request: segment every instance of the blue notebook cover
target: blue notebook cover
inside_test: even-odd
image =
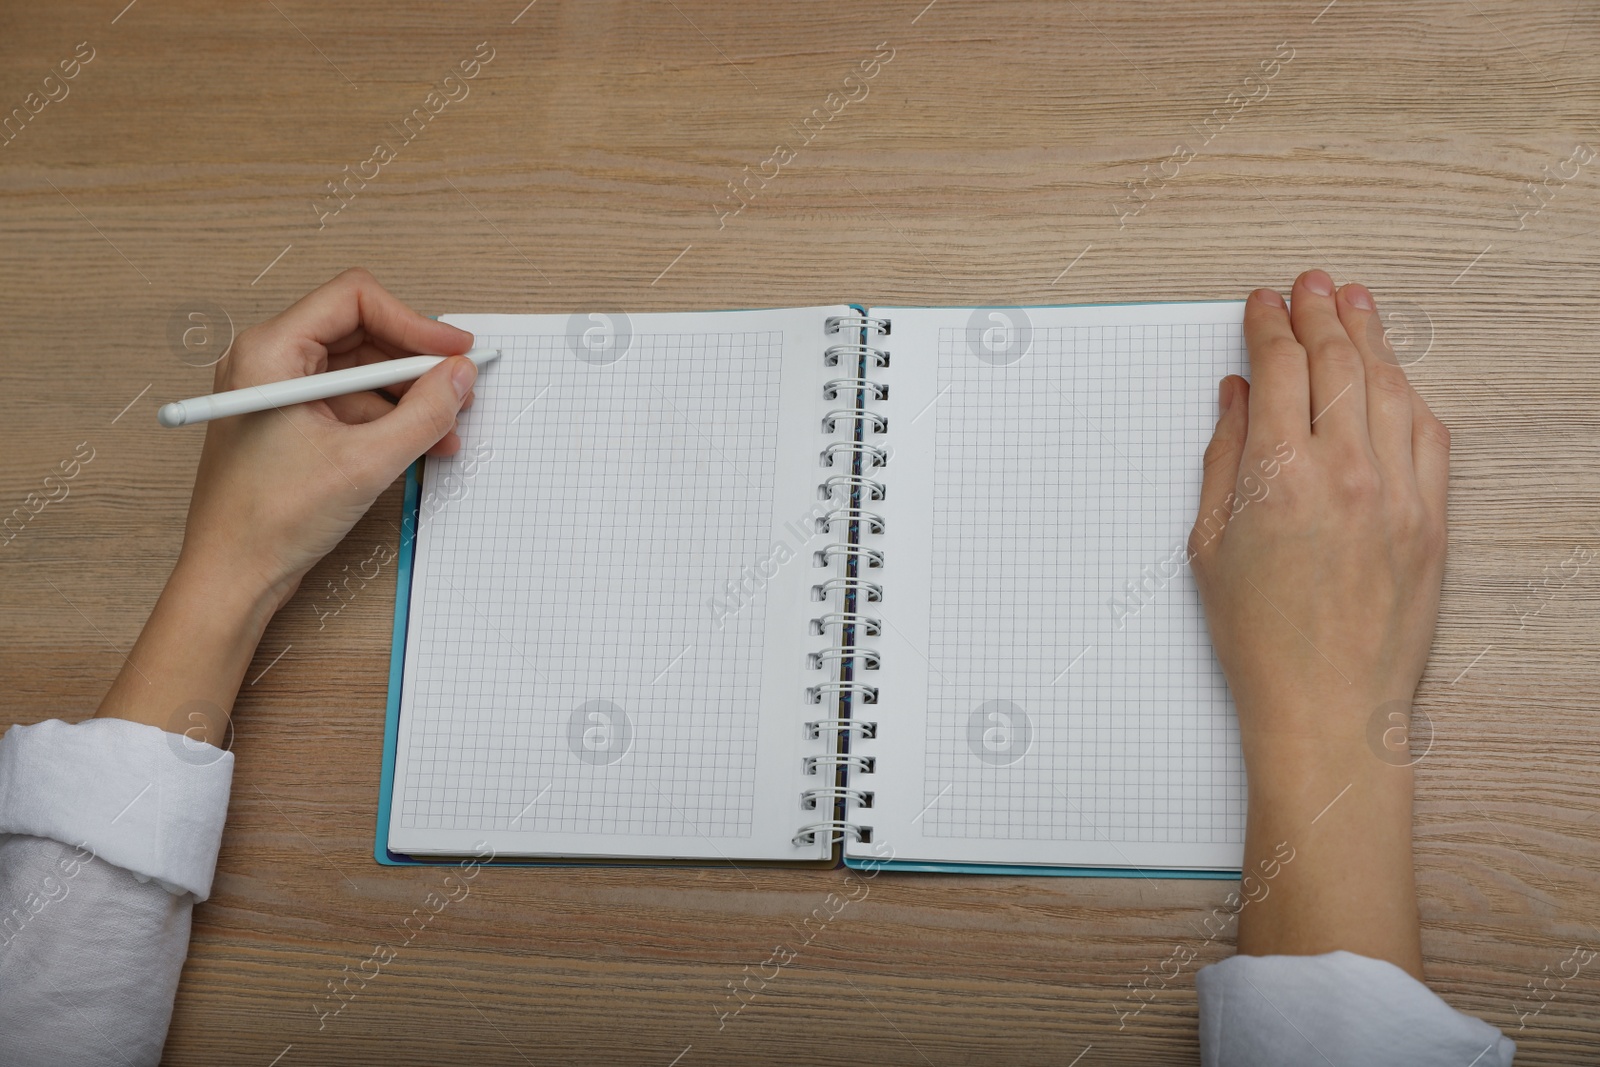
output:
[[[418,459],[407,471],[403,498],[401,531],[396,576],[395,604],[383,747],[383,753],[374,855],[377,862],[384,865],[425,865],[429,862],[389,851],[387,847],[398,740],[400,703],[410,599],[415,537],[420,505],[420,479],[424,459]]]

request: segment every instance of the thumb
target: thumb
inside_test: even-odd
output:
[[[1236,485],[1248,427],[1248,382],[1231,374],[1219,383],[1219,404],[1221,411],[1211,440],[1204,453],[1204,469],[1198,516],[1189,539],[1188,549],[1191,558],[1205,555],[1215,548],[1231,514],[1231,497]]]
[[[450,357],[410,385],[393,411],[358,428],[366,439],[362,445],[369,455],[397,474],[453,430],[462,403],[477,377],[477,368],[472,361],[461,357]]]

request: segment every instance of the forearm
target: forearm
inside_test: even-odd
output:
[[[367,392],[211,422],[208,429],[179,561],[95,718],[73,724],[55,720],[9,729],[0,745],[0,1063],[157,1063],[184,957],[192,907],[210,894],[231,783],[233,755],[220,749],[231,710],[266,625],[309,569],[339,542],[380,493],[420,454],[451,455],[459,446],[453,421],[470,398],[476,370],[470,360],[451,359],[398,391],[399,404]],[[219,392],[362,365],[415,352],[461,353],[471,348],[471,335],[419,315],[386,292],[364,271],[347,271],[276,318],[240,333],[214,379]]]
[[[115,1062],[138,1065],[158,1063],[187,946],[192,908],[210,892],[231,780],[232,755],[204,743],[222,745],[228,714],[275,601],[254,591],[240,576],[202,565],[190,554],[179,563],[95,718],[76,725],[55,721],[11,729],[0,743],[0,1058],[8,1063]]]
[[[97,716],[122,718],[186,735],[194,740],[220,745],[237,692],[279,597],[248,576],[229,572],[225,565],[186,555],[180,558],[142,632],[98,710]]]
[[[1313,955],[1342,950],[1393,963],[1420,980],[1422,964],[1411,845],[1413,775],[1410,766],[1395,766],[1376,757],[1363,738],[1278,739],[1245,743],[1250,793],[1246,835],[1245,869],[1247,876],[1282,856],[1275,851],[1284,843],[1294,850],[1292,862],[1280,864],[1262,896],[1241,910],[1238,931],[1238,952],[1250,955]]]
[[[1420,1067],[1511,1067],[1516,1045],[1493,1027],[1453,1009],[1423,984],[1410,841],[1413,773],[1402,756],[1403,742],[1378,757],[1361,736],[1329,736],[1336,720],[1348,724],[1356,717],[1328,715],[1315,728],[1324,735],[1310,739],[1243,735],[1250,794],[1246,847],[1247,880],[1257,880],[1239,916],[1238,955],[1200,970],[1197,979],[1202,1064],[1208,1067],[1260,1067],[1285,1063],[1405,1064]]]

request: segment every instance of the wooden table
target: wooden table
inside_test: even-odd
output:
[[[176,555],[200,435],[157,429],[156,403],[205,390],[228,327],[256,322],[344,267],[362,263],[423,311],[654,310],[837,302],[959,304],[1230,298],[1319,264],[1406,309],[1413,378],[1455,434],[1451,552],[1437,642],[1420,698],[1436,737],[1419,769],[1416,850],[1430,983],[1456,1007],[1484,1016],[1519,1040],[1521,1065],[1600,1058],[1600,976],[1585,972],[1546,1004],[1528,992],[1580,947],[1598,948],[1600,573],[1573,553],[1600,549],[1599,161],[1595,161],[1600,20],[1587,0],[1223,4],[1190,2],[739,4],[698,0],[210,5],[190,0],[99,0],[0,9],[0,105],[25,108],[0,149],[0,292],[7,460],[0,484],[9,511],[82,444],[94,457],[0,555],[5,723],[87,716],[119,666]],[[212,899],[199,908],[167,1051],[173,1064],[475,1063],[1140,1064],[1197,1060],[1192,969],[1119,1028],[1130,993],[1233,887],[1216,882],[883,875],[746,1009],[719,1031],[731,984],[758,966],[841,881],[842,873],[749,869],[577,869],[485,872],[321,1031],[315,1007],[438,886],[442,871],[378,868],[371,859],[393,591],[392,567],[338,615],[318,622],[328,582],[393,538],[399,498],[392,490],[269,629],[238,706],[234,799]],[[359,167],[483,41],[494,58],[375,178],[335,201],[327,187]],[[740,214],[719,222],[719,204],[818,108],[837,112]],[[862,98],[844,79],[883,42],[892,52]],[[1232,951],[1220,940],[1202,948],[1196,967]]]

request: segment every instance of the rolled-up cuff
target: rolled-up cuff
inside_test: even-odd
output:
[[[231,786],[233,753],[158,728],[115,718],[94,718],[74,725],[57,720],[11,727],[0,740],[0,833],[32,835],[87,849],[107,862],[204,901],[209,895]]]
[[[1511,1067],[1516,1045],[1492,1025],[1456,1010],[1405,971],[1388,962],[1341,951],[1315,956],[1236,956],[1199,970],[1196,979],[1202,1064],[1208,1067],[1251,1067],[1291,1063],[1397,1065],[1408,1067]]]

